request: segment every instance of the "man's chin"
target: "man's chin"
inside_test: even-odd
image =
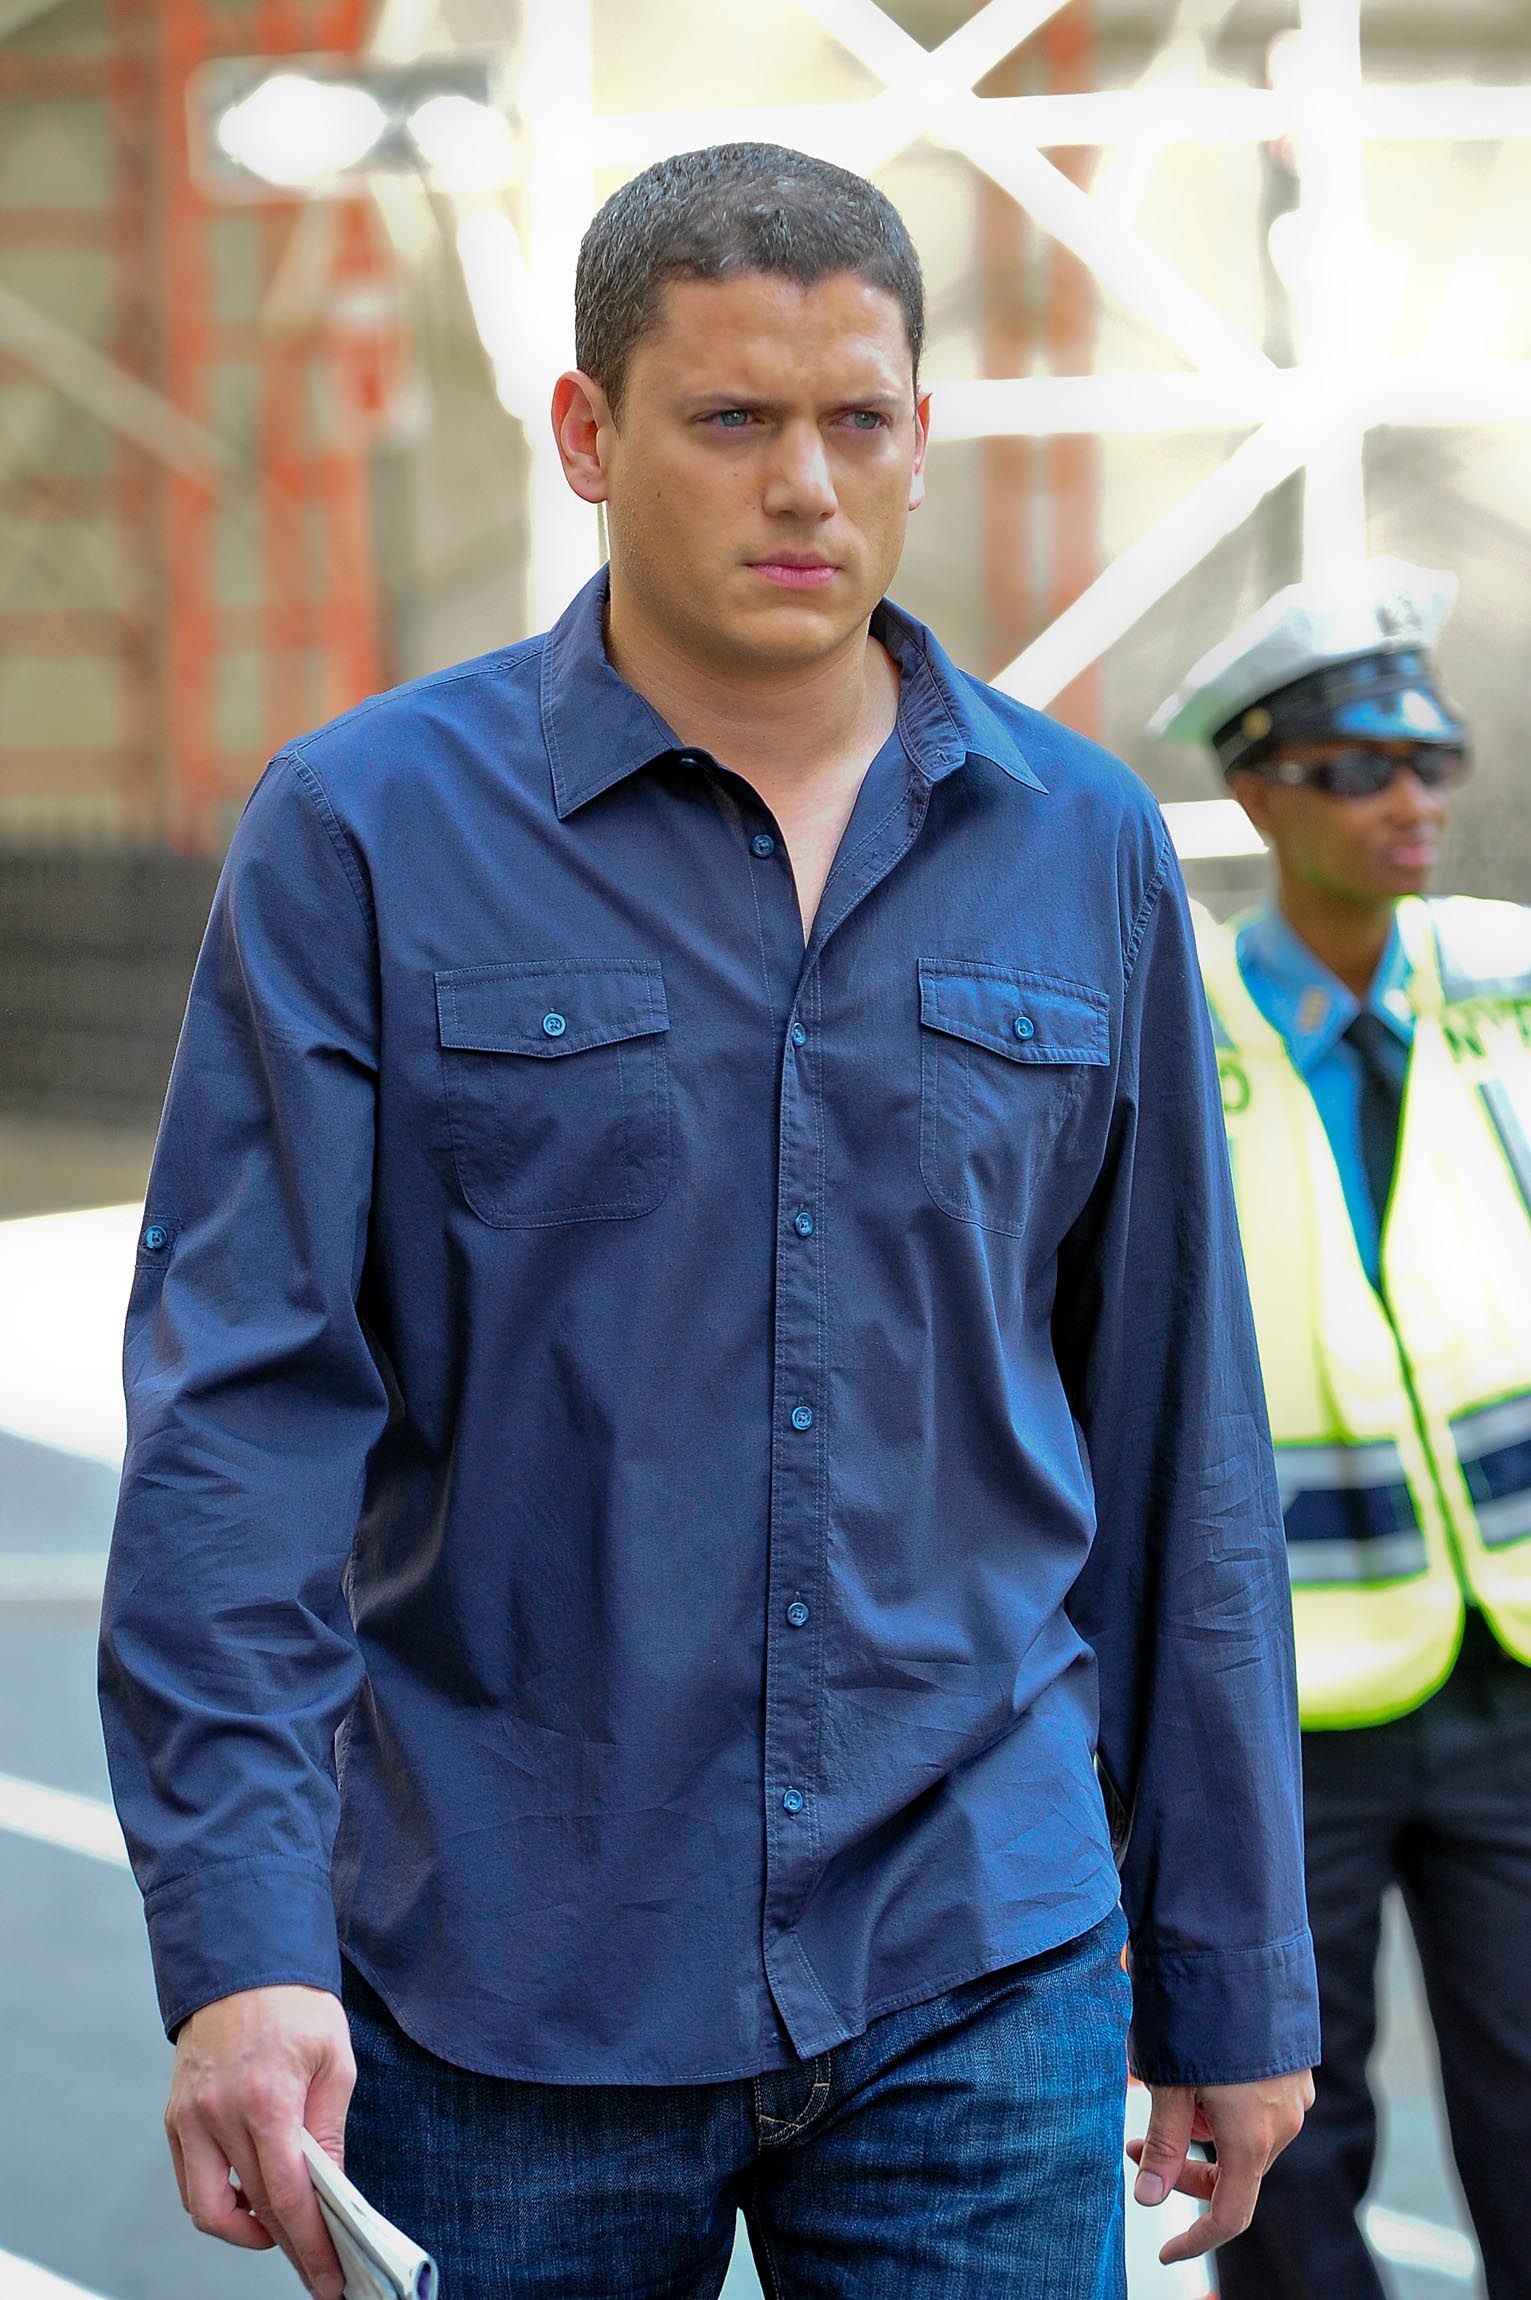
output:
[[[1440,864],[1439,851],[1432,849],[1427,855],[1401,859],[1392,866],[1401,879],[1407,879],[1411,891],[1423,891],[1429,887],[1437,876]]]
[[[865,629],[866,616],[848,619],[844,601],[831,603],[821,594],[785,594],[751,606],[751,611],[718,616],[712,620],[711,634],[714,652],[764,667],[805,668],[834,654],[854,634]]]
[[[1378,896],[1393,900],[1429,894],[1437,873],[1439,862],[1433,861],[1426,865],[1392,867],[1381,870],[1376,874],[1371,891]]]

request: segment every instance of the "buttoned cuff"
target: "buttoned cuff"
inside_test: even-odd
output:
[[[230,1861],[170,1881],[147,1897],[146,1915],[162,2020],[172,2042],[181,2024],[204,2005],[236,1992],[262,1986],[305,1985],[340,1994],[340,1964],[336,1920],[327,1871],[316,1863],[249,1858]]]
[[[1320,2050],[1317,1988],[1312,1939],[1306,1928],[1278,1943],[1249,1949],[1158,1953],[1134,1946],[1128,1955],[1134,2002],[1128,2053],[1133,2073],[1151,2086],[1197,2086],[1245,2083],[1316,2066]]]

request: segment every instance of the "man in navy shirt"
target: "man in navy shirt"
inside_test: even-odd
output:
[[[717,2294],[741,2207],[769,2289],[786,2294],[1119,2294],[1127,1929],[1135,2063],[1156,2094],[1138,2193],[1210,2196],[1184,2257],[1246,2223],[1262,2171],[1301,2123],[1317,2036],[1303,1901],[1286,1569],[1205,1016],[1180,883],[1157,808],[1106,754],[954,670],[928,631],[886,602],[926,454],[919,267],[897,214],[862,180],[775,147],[733,146],[662,162],[607,202],[579,262],[576,370],[558,384],[553,419],[570,486],[607,510],[612,561],[550,633],[367,703],[276,759],[236,834],[193,989],[150,1189],[126,1347],[132,1426],[104,1630],[104,1716],[177,2060],[167,2125],[186,2204],[201,2227],[241,2244],[282,2242],[316,2293],[339,2288],[296,2147],[304,2122],[440,2260],[449,2297]]]

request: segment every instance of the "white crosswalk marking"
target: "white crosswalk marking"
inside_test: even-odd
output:
[[[99,2300],[99,2296],[91,2293],[85,2288],[15,2255],[0,2250],[0,2300]]]
[[[0,1325],[0,1427],[21,1438],[116,1467],[121,1463],[125,1435],[121,1369],[121,1335],[142,1209],[132,1204],[0,1222],[0,1296],[7,1313]]]
[[[0,1774],[0,1828],[125,1868],[128,1857],[116,1815],[106,1802],[47,1787],[9,1774]],[[10,2288],[0,2283],[0,2300],[11,2300]]]

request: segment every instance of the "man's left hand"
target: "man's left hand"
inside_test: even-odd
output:
[[[1233,2238],[1249,2226],[1264,2173],[1297,2134],[1315,2097],[1310,2070],[1239,2085],[1151,2088],[1152,2108],[1146,2136],[1127,2142],[1127,2152],[1139,2168],[1134,2192],[1138,2204],[1158,2205],[1174,2190],[1210,2205],[1191,2227],[1162,2247],[1159,2258],[1166,2265],[1194,2258]],[[1187,2159],[1192,2141],[1210,2142],[1216,2149],[1216,2163]]]

